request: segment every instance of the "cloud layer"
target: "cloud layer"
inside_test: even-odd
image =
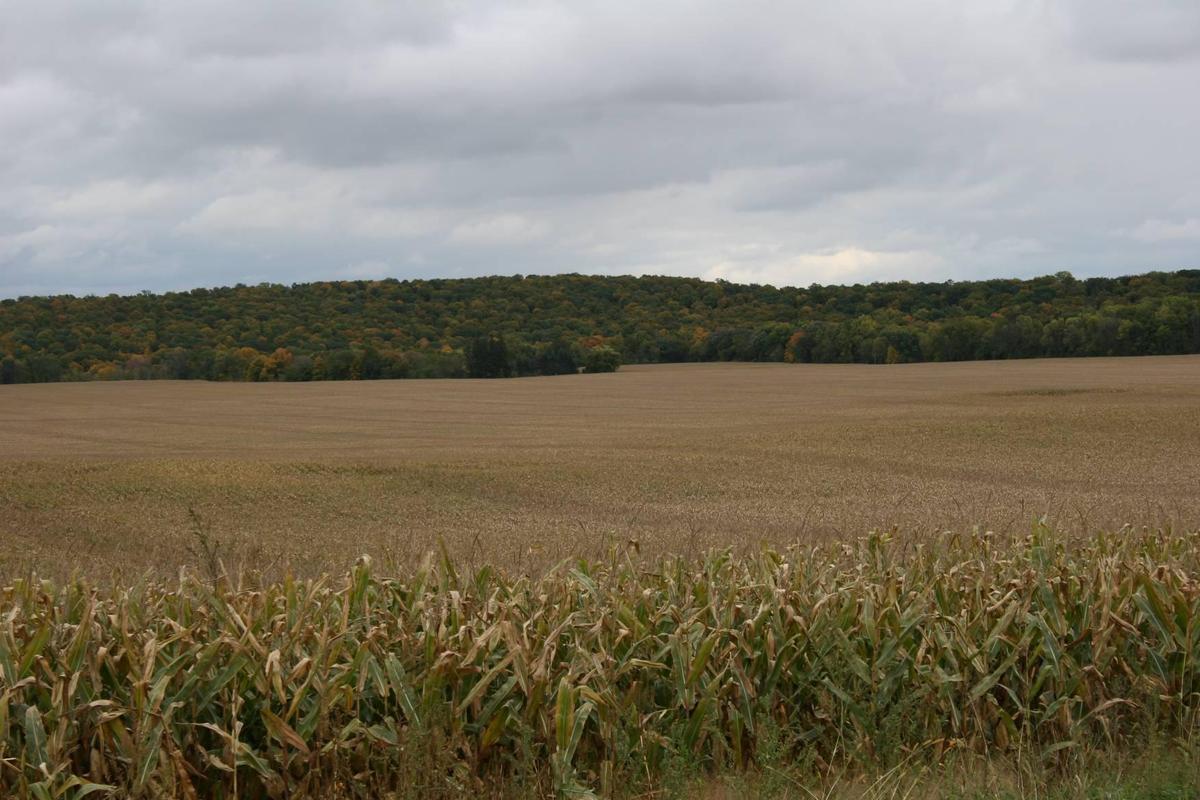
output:
[[[242,282],[560,272],[683,274],[780,284],[1028,275],[1067,269],[1085,275],[1200,266],[1200,7],[1192,0],[1017,2],[667,3],[243,2],[239,0],[82,4],[52,0],[9,0],[0,41],[0,295],[155,290]]]

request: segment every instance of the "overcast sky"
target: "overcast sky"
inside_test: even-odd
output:
[[[781,285],[1036,275],[1066,269],[1083,276],[1200,266],[1200,3],[1195,0],[720,2],[251,2],[247,0],[125,3],[0,0],[0,295],[129,292],[273,281],[564,272],[688,275]]]

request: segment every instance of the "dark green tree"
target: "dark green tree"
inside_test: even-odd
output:
[[[621,364],[620,353],[611,347],[601,345],[585,352],[584,359],[584,368],[586,373],[601,373],[617,371]]]
[[[468,375],[473,378],[496,378],[507,377],[512,373],[509,361],[508,349],[503,337],[495,333],[489,335],[476,337],[471,343],[467,351],[467,363]]]
[[[376,349],[372,347],[368,347],[355,352],[354,360],[352,368],[352,375],[354,379],[365,380],[375,380],[383,377],[385,366],[384,360]]]
[[[545,375],[575,374],[578,370],[579,362],[574,346],[570,342],[560,338],[544,346],[538,354],[536,361],[537,373]]]

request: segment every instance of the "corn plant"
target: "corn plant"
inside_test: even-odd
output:
[[[722,552],[645,564],[614,551],[606,561],[570,561],[538,578],[512,576],[488,567],[463,572],[444,553],[392,578],[377,575],[365,558],[343,579],[290,580],[261,586],[189,575],[113,589],[25,578],[0,589],[0,796],[47,798],[118,797],[373,797],[384,791],[423,797],[495,794],[519,784],[534,795],[613,796],[655,785],[667,761],[681,758],[711,771],[757,769],[764,741],[778,758],[883,768],[962,750],[987,754],[1031,753],[1051,765],[1080,750],[1136,744],[1151,735],[1191,738],[1200,705],[1200,533],[1138,530],[1065,538],[1039,526],[1027,538],[948,534],[919,541],[876,533],[853,543],[769,549],[744,557]]]

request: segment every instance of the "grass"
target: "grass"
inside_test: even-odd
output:
[[[1040,526],[1024,537],[950,533],[919,543],[878,533],[848,542],[638,562],[617,547],[602,562],[575,558],[534,579],[431,555],[402,575],[382,577],[365,558],[344,579],[262,581],[254,575],[190,574],[113,589],[23,577],[0,589],[0,795],[23,797],[448,797],[471,796],[583,797],[752,796],[856,798],[937,797],[1196,797],[1200,673],[1200,532],[1131,530],[1064,537]]]
[[[937,765],[919,764],[872,772],[843,772],[818,777],[793,770],[761,770],[753,774],[725,775],[714,779],[691,775],[678,782],[676,791],[662,790],[659,795],[716,800],[782,799],[811,800],[878,800],[904,798],[927,800],[1110,800],[1196,800],[1200,795],[1200,756],[1188,747],[1154,745],[1123,752],[1092,750],[1072,760],[1068,768],[1047,769],[1045,765],[996,755],[947,758]]]
[[[410,565],[443,539],[455,559],[532,573],[569,556],[603,557],[610,546],[636,539],[643,557],[697,554],[717,546],[753,553],[760,543],[817,542],[893,526],[913,537],[978,525],[1000,532],[1024,531],[1032,519],[1045,517],[1062,530],[1116,529],[1127,523],[1200,528],[1200,399],[1200,356],[874,366],[713,364],[624,368],[616,374],[493,381],[396,381],[308,384],[102,383],[0,386],[0,541],[0,575],[29,572],[66,579],[74,570],[129,583],[149,570],[164,576],[191,562],[191,508],[222,544],[226,561],[279,575],[342,572],[364,551],[384,565]]]

